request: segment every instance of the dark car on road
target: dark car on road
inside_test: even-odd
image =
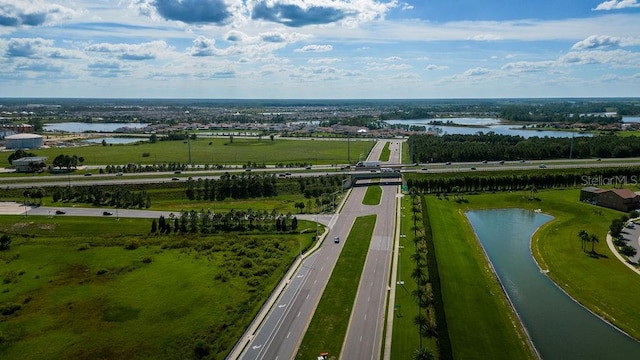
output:
[[[112,215],[112,213],[108,211],[104,211],[103,214],[104,216],[108,216]]]
[[[59,215],[66,214],[66,212],[61,210],[57,210],[56,209],[55,214]]]

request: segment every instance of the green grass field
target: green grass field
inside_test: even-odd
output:
[[[268,139],[255,139],[235,138],[232,144],[228,139],[215,138],[215,139],[200,138],[186,143],[182,141],[160,141],[154,144],[148,143],[109,146],[95,145],[70,148],[60,148],[40,149],[32,151],[38,156],[48,156],[48,164],[52,163],[54,158],[61,154],[83,157],[85,165],[122,165],[130,163],[139,164],[170,163],[189,163],[189,157],[194,164],[246,164],[250,162],[259,164],[294,163],[323,164],[337,164],[346,163],[348,158],[347,150],[349,147],[350,159],[356,159],[367,156],[375,143],[371,141],[351,141],[348,148],[346,140],[292,140],[276,139],[272,141]],[[0,158],[0,167],[6,167],[10,165],[7,160],[9,153],[4,157]]]
[[[575,299],[596,313],[614,324],[635,338],[640,340],[640,311],[636,299],[640,298],[640,276],[629,269],[612,254],[605,243],[605,237],[612,219],[620,217],[623,213],[579,202],[579,189],[574,190],[542,192],[537,195],[542,201],[538,207],[556,217],[553,221],[542,228],[534,238],[533,245],[533,253],[541,267],[549,269],[548,275],[561,287]],[[582,252],[577,233],[582,230],[595,235],[599,238],[599,243],[595,244],[595,250],[601,257],[594,257]]]
[[[306,248],[312,240],[309,234],[221,234],[207,237],[147,236],[151,220],[87,218],[64,218],[1,216],[0,231],[11,234],[13,242],[9,251],[0,252],[0,275],[3,281],[0,287],[0,305],[15,304],[21,306],[19,310],[0,319],[0,359],[94,359],[98,358],[153,359],[194,358],[198,354],[208,353],[213,358],[223,358],[237,340],[298,253],[300,244]],[[301,221],[298,228],[316,228],[309,223]],[[136,250],[127,250],[124,246],[133,243],[140,245]]]
[[[363,199],[362,202],[363,205],[369,205],[374,206],[379,204],[381,199],[382,193],[382,189],[380,185],[376,184],[371,184],[373,185],[368,186]]]
[[[343,249],[319,303],[296,356],[297,359],[314,359],[322,352],[328,352],[333,356],[338,356],[341,351],[352,309],[376,220],[376,214],[357,218],[348,237],[345,242]]]
[[[385,144],[381,152],[378,160],[381,161],[385,161],[383,162],[389,161],[391,153],[390,148],[390,142],[385,142]]]
[[[439,200],[434,196],[426,197],[429,219],[432,227],[447,323],[454,359],[535,359],[535,355],[526,342],[526,337],[499,284],[488,264],[470,226],[465,219],[463,211],[465,204],[460,205],[450,200]],[[470,204],[476,204],[475,197],[470,197]],[[487,197],[483,204],[489,204]]]
[[[401,236],[399,242],[400,248],[398,257],[399,263],[397,281],[403,281],[403,284],[398,284],[396,288],[395,305],[392,340],[391,359],[396,360],[411,359],[415,351],[420,346],[420,342],[418,332],[418,328],[414,323],[414,319],[418,312],[418,307],[415,297],[411,294],[417,287],[416,281],[411,278],[411,274],[415,266],[415,262],[411,257],[415,252],[412,215],[412,199],[408,196],[404,196],[401,201],[402,212],[401,229],[400,233],[406,236]],[[423,338],[423,346],[430,350],[434,354],[438,353],[436,338]]]
[[[496,352],[490,358],[498,358],[509,349],[516,352],[516,344],[522,345],[520,351],[524,350],[520,332],[513,331],[515,321],[502,296],[493,296],[501,292],[486,265],[477,241],[464,215],[464,211],[473,209],[506,208],[541,209],[555,218],[550,223],[546,224],[537,232],[532,241],[532,251],[541,267],[549,270],[548,275],[561,287],[575,299],[637,339],[640,339],[640,310],[634,302],[640,295],[640,277],[620,263],[609,250],[604,241],[611,219],[619,217],[624,213],[579,202],[579,189],[541,191],[535,195],[539,201],[531,201],[521,192],[474,195],[466,195],[467,203],[456,203],[451,200],[439,200],[432,196],[426,197],[429,207],[429,216],[433,222],[436,251],[443,287],[448,324],[455,357],[478,358],[471,349],[478,348]],[[597,235],[600,240],[594,247],[599,256],[595,257],[583,252],[577,234],[581,229]],[[526,354],[513,353],[512,358],[520,358]],[[506,338],[511,338],[508,344],[501,344]]]

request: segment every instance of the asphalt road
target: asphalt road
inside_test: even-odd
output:
[[[378,217],[367,261],[370,265],[365,267],[360,287],[368,287],[369,282],[373,281],[377,284],[370,289],[366,300],[357,300],[354,309],[366,311],[364,317],[356,315],[350,323],[350,330],[356,333],[361,326],[370,327],[366,336],[362,335],[352,346],[357,355],[360,346],[364,346],[379,354],[385,306],[387,281],[389,268],[394,219],[395,193],[395,186],[386,186],[381,203],[386,205],[368,206],[361,204],[367,187],[357,187],[352,189],[321,247],[304,261],[290,279],[288,284],[263,320],[255,334],[246,334],[242,337],[252,338],[239,357],[243,359],[289,359],[294,358],[310,322],[356,217],[377,213]],[[371,153],[370,159],[377,159],[385,142],[379,142]],[[375,327],[366,321],[367,317],[375,320]],[[340,243],[334,243],[334,237],[339,237]],[[385,217],[390,205],[391,214]],[[359,295],[366,296],[365,292],[359,291]],[[357,356],[340,358],[361,358]],[[367,310],[371,304],[376,305]],[[232,353],[230,359],[236,356]]]
[[[306,259],[291,278],[291,280],[265,318],[255,334],[249,334],[252,338],[239,358],[250,360],[266,359],[272,360],[293,358],[296,353],[337,260],[356,216],[361,214],[362,201],[366,188],[353,188],[349,197],[346,201],[341,212],[332,225],[330,230],[321,247],[313,254]],[[333,239],[338,235],[340,242],[336,244]]]
[[[360,205],[360,209],[353,209],[358,213],[374,213],[378,215],[375,226],[352,312],[340,359],[380,359],[383,342],[383,332],[387,297],[390,288],[389,283],[392,249],[394,238],[396,206],[396,200],[399,189],[397,185],[381,185],[383,190],[379,205],[373,206]],[[389,163],[400,163],[401,146],[399,142],[390,142],[391,157]],[[378,158],[380,148],[376,146],[369,159],[374,160]]]

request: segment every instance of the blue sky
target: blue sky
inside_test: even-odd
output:
[[[385,98],[595,97],[640,97],[640,0],[423,0],[415,1],[385,0],[0,0],[0,97],[193,98]]]

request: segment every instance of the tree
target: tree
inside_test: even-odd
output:
[[[155,234],[157,231],[157,224],[156,219],[153,219],[152,221],[151,228],[150,232],[153,234]]]
[[[270,140],[273,141],[274,141],[274,136],[272,133],[270,136]]]
[[[621,219],[615,219],[611,221],[610,228],[609,227],[611,234],[612,237],[617,238],[621,233],[624,227],[624,225]]]
[[[149,139],[150,143],[156,143],[157,141],[157,135],[154,133],[152,133]]]
[[[0,251],[2,251],[9,250],[11,242],[12,242],[11,238],[7,234],[3,234],[0,238]]]
[[[428,349],[421,347],[417,349],[416,349],[413,355],[413,360],[432,360],[436,358],[434,356]]]
[[[291,224],[291,229],[295,231],[296,229],[297,231],[298,222],[297,217],[294,216],[292,219]]]
[[[589,237],[588,233],[584,230],[580,230],[577,235],[579,238],[581,242],[581,248],[584,253],[585,250],[585,242],[589,241]]]

